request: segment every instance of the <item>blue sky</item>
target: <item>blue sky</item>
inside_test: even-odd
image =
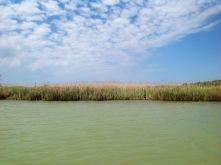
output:
[[[143,82],[160,83],[197,81],[221,79],[221,67],[220,63],[221,59],[221,0],[136,0],[132,1],[126,0],[77,0],[73,1],[69,0],[25,0],[21,1],[11,0],[0,0],[0,73],[2,76],[2,82],[7,83],[15,83],[86,82],[110,81],[125,82]]]

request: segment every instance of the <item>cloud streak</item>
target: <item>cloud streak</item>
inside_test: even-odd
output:
[[[126,0],[95,0],[91,1],[71,0],[25,0],[16,3],[9,0],[4,0],[0,2],[1,15],[0,16],[0,65],[6,65],[12,67],[18,67],[25,66],[32,70],[37,70],[47,68],[67,68],[71,70],[84,70],[85,67],[90,68],[109,69],[117,67],[113,70],[134,65],[135,55],[138,59],[141,54],[147,54],[151,49],[165,45],[173,41],[184,37],[192,33],[199,32],[216,25],[220,21],[212,19],[216,15],[221,13],[221,2],[218,0],[161,0],[136,0],[132,1]]]

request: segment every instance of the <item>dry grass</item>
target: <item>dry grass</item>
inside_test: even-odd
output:
[[[116,83],[95,83],[89,84],[85,83],[77,84],[56,84],[29,86],[7,86],[5,85],[0,87],[0,99],[25,100],[35,100],[58,101],[64,101],[87,100],[155,100],[178,101],[221,101],[221,85],[220,81],[214,83],[212,82],[198,83],[194,83],[179,85],[162,85],[156,86],[148,84],[140,84],[132,83],[128,84]]]

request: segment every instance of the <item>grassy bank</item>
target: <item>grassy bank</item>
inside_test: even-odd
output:
[[[154,100],[177,101],[221,101],[221,81],[213,81],[211,82],[203,82],[178,85],[169,85],[151,86],[144,84],[83,84],[61,85],[53,85],[31,86],[0,86],[0,99],[23,100],[35,100],[58,101],[64,101],[87,100]]]

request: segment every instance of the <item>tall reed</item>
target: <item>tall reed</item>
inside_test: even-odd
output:
[[[198,84],[200,83],[195,84],[191,83],[192,84],[175,85],[171,85],[151,86],[144,84],[84,84],[62,85],[53,85],[31,86],[0,86],[0,99],[23,100],[34,100],[57,101],[66,101],[89,100],[154,100],[177,101],[221,101],[221,84]]]

